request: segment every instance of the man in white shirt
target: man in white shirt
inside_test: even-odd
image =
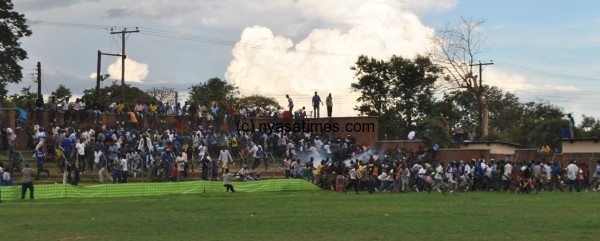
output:
[[[126,156],[123,156],[120,161],[121,161],[122,173],[123,179],[123,183],[127,183],[128,173],[128,158],[127,160]]]
[[[226,186],[226,192],[229,192],[230,189],[232,193],[236,191],[234,189],[232,183],[232,182],[234,175],[235,174],[229,173],[229,169],[225,169],[224,173],[222,177],[224,185],[225,188]]]
[[[575,161],[573,160],[571,160],[570,164],[566,167],[568,181],[569,183],[569,191],[572,192],[574,186],[578,193],[579,191],[580,193],[579,181],[578,183],[577,176],[578,175],[580,168],[575,165]]]
[[[286,97],[288,100],[289,113],[292,114],[294,105],[292,98],[287,94],[286,93]]]
[[[349,170],[348,177],[349,175],[349,180],[348,185],[344,188],[344,192],[346,193],[348,188],[351,187],[353,187],[355,191],[356,194],[358,194],[358,189],[357,170],[357,166],[355,165]]]
[[[85,148],[84,139],[80,139],[81,140],[78,140],[76,146],[75,144],[75,148],[77,152],[77,163],[76,163],[78,170],[82,173],[84,173],[86,164],[85,159],[86,161],[85,152]]]
[[[228,168],[228,162],[231,161],[232,161],[232,157],[229,151],[223,147],[220,152],[220,154],[218,159],[222,164],[222,171],[223,171]]]
[[[439,192],[441,192],[441,190],[439,190],[439,188],[441,185],[443,181],[444,169],[441,162],[437,164],[435,171],[434,179],[434,183],[432,189],[438,189]]]
[[[63,118],[65,123],[69,120],[69,100],[68,98],[63,100],[62,107],[61,109],[63,114]]]
[[[508,190],[509,187],[510,189],[511,181],[512,170],[513,168],[510,162],[511,161],[507,161],[505,165],[504,164],[504,168],[502,176],[502,180],[504,184],[504,189],[507,190]]]

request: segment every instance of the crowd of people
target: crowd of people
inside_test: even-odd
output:
[[[183,181],[197,168],[202,180],[217,180],[234,162],[234,157],[239,160],[237,176],[244,180],[260,179],[260,163],[267,170],[270,163],[277,163],[274,158],[280,158],[285,155],[294,155],[316,150],[316,145],[326,155],[341,155],[350,153],[349,141],[333,140],[325,140],[316,133],[296,133],[283,131],[275,133],[253,131],[240,133],[235,129],[233,124],[237,118],[262,117],[277,120],[286,119],[283,112],[257,108],[250,108],[230,106],[184,104],[183,106],[158,103],[138,103],[132,108],[127,109],[121,101],[106,107],[118,117],[114,123],[102,123],[102,115],[107,112],[102,105],[94,103],[90,104],[78,99],[71,103],[66,99],[61,108],[51,108],[51,125],[47,128],[41,125],[41,115],[31,120],[24,120],[23,124],[33,137],[30,146],[37,164],[37,174],[35,180],[42,178],[44,173],[49,177],[49,170],[43,167],[46,162],[57,162],[63,177],[63,183],[79,184],[81,175],[91,175],[100,182],[126,183],[129,177],[140,176],[151,181]],[[22,165],[22,157],[16,157],[15,152],[16,134],[9,128],[4,128],[2,145],[8,149],[10,158],[6,175],[12,176],[14,170]],[[164,119],[165,115],[176,115],[177,122],[175,126],[167,126]],[[299,115],[287,119],[298,120],[307,116],[304,112]],[[57,115],[62,115],[64,122],[57,125]],[[5,180],[13,180],[8,176]]]
[[[202,180],[223,180],[226,173],[228,185],[233,175],[243,181],[260,179],[261,162],[265,169],[278,170],[287,178],[302,178],[326,189],[345,190],[352,188],[357,192],[365,190],[370,193],[379,192],[437,191],[455,193],[459,191],[500,191],[531,192],[563,190],[567,185],[569,190],[596,189],[600,179],[600,163],[591,181],[588,176],[586,164],[573,162],[564,168],[558,162],[528,161],[515,162],[490,160],[450,161],[445,164],[426,160],[419,149],[413,152],[400,151],[378,155],[365,146],[358,145],[352,136],[329,138],[324,133],[247,131],[238,133],[234,125],[240,118],[261,117],[272,120],[301,120],[307,117],[304,107],[291,114],[294,106],[291,96],[287,95],[289,111],[233,106],[208,105],[188,103],[172,105],[160,103],[137,103],[131,108],[126,108],[124,103],[116,102],[106,107],[102,104],[85,102],[77,99],[72,104],[65,99],[60,112],[51,107],[51,125],[45,128],[39,122],[23,120],[23,124],[31,126],[32,141],[30,146],[37,165],[35,180],[42,178],[44,173],[49,177],[49,170],[43,167],[46,162],[57,162],[63,177],[63,183],[78,184],[82,175],[90,175],[100,182],[125,183],[132,177],[150,181],[184,181],[197,171]],[[2,185],[11,185],[13,172],[22,160],[15,150],[16,133],[8,127],[2,130],[2,145],[9,153],[9,167],[0,163]],[[117,118],[114,123],[102,123],[102,115],[108,111],[116,113]],[[316,92],[313,98],[314,117],[319,117],[318,107],[323,104]],[[168,126],[165,122],[166,115],[176,115],[177,122],[175,126]],[[331,116],[331,95],[326,98],[329,116]],[[56,121],[57,114],[63,115],[64,122],[59,125]]]
[[[436,191],[444,193],[450,192],[454,194],[461,191],[489,191],[525,193],[537,193],[541,191],[572,191],[590,190],[597,191],[600,180],[600,160],[596,161],[595,171],[590,179],[588,175],[586,163],[578,163],[573,159],[567,166],[563,166],[558,162],[532,161],[497,161],[493,159],[487,161],[483,158],[466,161],[451,161],[446,163],[427,161],[416,158],[403,158],[396,160],[389,158],[379,158],[376,154],[368,157],[353,159],[347,165],[343,163],[321,163],[315,170],[315,176],[308,176],[310,172],[299,173],[303,171],[290,165],[290,170],[297,175],[301,175],[318,185],[335,190],[344,190],[353,189],[357,194],[361,191],[376,192],[427,192]],[[311,169],[307,165],[306,169]]]

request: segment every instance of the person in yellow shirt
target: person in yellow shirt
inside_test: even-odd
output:
[[[124,115],[125,103],[124,105],[123,101],[119,101],[116,106],[116,113],[117,123],[118,125],[120,121],[123,125],[124,123]]]
[[[358,187],[359,191],[361,187],[365,181],[365,176],[364,174],[365,170],[365,166],[362,161],[358,161],[357,159],[358,165],[357,173]]]
[[[322,160],[315,170],[315,185],[320,186],[318,187],[324,188],[324,180],[323,176],[325,164],[325,162],[326,161]]]
[[[156,103],[153,102],[148,105],[148,111],[149,123],[151,126],[155,126],[156,124],[156,120],[158,107]]]

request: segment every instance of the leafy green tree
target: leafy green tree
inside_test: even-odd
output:
[[[355,76],[359,82],[351,84],[352,91],[361,93],[361,96],[357,100],[359,105],[354,108],[356,110],[362,115],[375,116],[382,116],[392,108],[391,101],[389,101],[390,96],[391,82],[390,76],[387,75],[387,65],[385,61],[366,57],[368,56],[359,56],[358,60],[351,69],[355,71]]]
[[[16,94],[16,93],[8,97],[8,99],[4,101],[4,103],[3,107],[8,107],[6,108],[15,107],[19,107],[24,108],[30,110],[35,106],[35,102],[37,98],[37,93],[31,91],[31,86],[27,86],[29,87],[23,87],[21,90],[20,94]]]
[[[29,37],[32,33],[27,25],[25,16],[13,10],[14,6],[11,0],[0,1],[0,100],[4,100],[7,93],[6,87],[8,83],[17,83],[21,81],[22,77],[22,67],[18,65],[18,62],[27,59],[27,52],[21,48],[19,40],[24,37]]]
[[[581,138],[600,138],[600,119],[590,116],[582,115],[582,120],[580,124],[576,130],[578,129],[576,137]]]
[[[260,95],[250,95],[252,96],[247,96],[237,99],[236,104],[241,106],[253,108],[259,107],[263,109],[267,109],[270,110],[278,108],[282,108],[281,107],[277,101],[272,97],[268,97]]]
[[[153,102],[157,101],[153,97],[149,95],[144,91],[136,87],[132,87],[130,84],[125,84],[125,91],[126,95],[123,97],[120,96],[121,90],[121,86],[115,79],[111,85],[101,88],[100,93],[100,97],[99,101],[108,105],[114,102],[121,101],[125,103],[126,107],[132,108],[137,102],[142,102],[144,103]],[[96,100],[96,92],[95,88],[83,90],[83,95],[81,99],[87,102],[92,102]]]
[[[206,82],[191,86],[190,89],[188,102],[208,104],[215,102],[226,104],[233,104],[237,95],[239,95],[238,87],[225,81],[215,77],[208,80]]]
[[[64,85],[60,84],[55,91],[52,92],[51,95],[56,97],[56,101],[57,103],[61,103],[66,99],[70,99],[72,96],[71,90],[70,89],[65,87]]]
[[[538,148],[542,145],[548,145],[554,148],[560,148],[561,128],[567,125],[567,121],[563,118],[564,114],[561,108],[548,102],[527,102],[522,104],[523,106],[523,112],[519,122],[514,125],[513,129],[507,131],[507,135],[511,136],[514,142],[519,143],[526,147],[534,148]]]
[[[359,105],[354,108],[363,115],[376,115],[380,117],[380,126],[382,135],[387,135],[392,138],[403,138],[412,130],[419,131],[428,114],[432,111],[434,104],[433,93],[435,89],[434,85],[441,71],[428,57],[418,56],[412,60],[397,56],[393,56],[386,61],[360,56],[352,68],[358,81],[351,85],[352,90],[362,94],[358,99]]]

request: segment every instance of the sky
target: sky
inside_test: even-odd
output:
[[[360,54],[384,59],[394,55],[410,58],[428,51],[431,45],[430,37],[447,24],[458,22],[461,17],[486,20],[479,30],[486,38],[486,51],[478,56],[478,61],[495,63],[484,68],[483,81],[515,94],[523,101],[546,101],[559,106],[567,113],[573,113],[576,121],[580,121],[583,114],[600,118],[600,108],[596,108],[596,102],[600,101],[600,63],[596,60],[600,53],[600,1],[570,1],[534,0],[528,1],[446,0],[160,0],[13,0],[15,10],[26,15],[34,35],[22,40],[22,47],[28,51],[30,59],[21,62],[25,76],[20,84],[9,85],[9,94],[18,92],[22,87],[31,85],[35,91],[34,70],[36,62],[42,63],[42,92],[46,97],[60,84],[67,86],[76,97],[84,90],[95,86],[97,52],[121,53],[121,38],[110,31],[140,29],[139,33],[126,35],[126,82],[142,89],[169,87],[180,92],[180,101],[186,100],[189,87],[217,76],[238,86],[242,95],[259,94],[276,98],[283,107],[287,105],[285,94],[292,96],[297,107],[311,105],[310,100],[315,90],[323,98],[332,92],[335,116],[352,116],[358,93],[350,91],[350,84],[356,80],[350,68]],[[120,58],[103,56],[102,72],[120,80]]]

